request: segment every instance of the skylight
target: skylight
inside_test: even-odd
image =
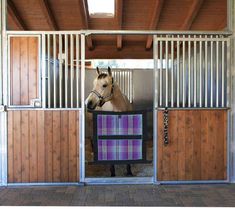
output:
[[[96,17],[107,18],[114,17],[114,0],[87,0],[88,4],[88,9],[90,17]]]

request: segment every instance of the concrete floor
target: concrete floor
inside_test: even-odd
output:
[[[39,186],[35,187],[16,187],[0,188],[0,205],[6,205],[10,206],[17,205],[28,205],[33,206],[38,205],[47,206],[51,205],[60,206],[67,206],[71,205],[84,206],[231,206],[235,207],[235,184],[216,184],[212,185],[116,185],[88,186],[50,187]]]

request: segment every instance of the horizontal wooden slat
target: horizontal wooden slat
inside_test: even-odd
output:
[[[74,111],[66,110],[62,111],[24,110],[13,110],[8,112],[8,135],[9,139],[8,144],[8,183],[47,182],[75,182],[79,181],[79,174],[78,170],[79,164],[78,154],[79,150],[78,148],[79,142],[79,111]]]
[[[163,111],[158,111],[158,151],[157,149],[158,157],[158,171],[157,178],[161,181],[194,180],[225,180],[226,178],[227,158],[226,160],[227,152],[227,110],[170,110],[168,115],[169,125],[168,130],[169,144],[164,146],[163,137]]]

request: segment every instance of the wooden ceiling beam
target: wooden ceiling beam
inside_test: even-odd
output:
[[[164,0],[155,0],[154,8],[153,9],[153,13],[151,17],[151,21],[149,26],[149,30],[155,30],[157,27],[160,17],[161,12],[163,5]],[[147,38],[146,45],[146,49],[150,49],[152,45],[153,37],[154,36],[150,35]]]
[[[39,3],[44,14],[46,18],[47,22],[49,26],[52,30],[59,30],[58,24],[57,23],[55,19],[49,4],[48,0],[39,0]]]
[[[188,12],[187,17],[185,18],[183,23],[181,27],[181,30],[189,30],[191,27],[193,22],[198,14],[198,12],[199,12],[202,5],[204,1],[205,0],[194,0],[192,5]]]
[[[83,24],[83,26],[84,28],[82,29],[89,29],[89,22],[88,24],[89,14],[88,9],[87,0],[78,0],[80,8]],[[90,35],[86,37],[86,41],[87,45],[90,50],[94,49],[94,47],[91,35]]]
[[[27,30],[27,28],[23,20],[19,14],[19,11],[18,13],[17,9],[12,1],[13,0],[8,0],[7,3],[7,11],[8,13],[11,17],[15,24],[19,30]]]
[[[115,13],[117,21],[117,26],[120,31],[122,28],[123,11],[123,0],[116,0],[115,3],[116,4],[115,9],[116,7],[115,11],[116,9]],[[117,35],[117,49],[120,50],[122,49],[122,35]]]

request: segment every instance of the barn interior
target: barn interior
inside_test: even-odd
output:
[[[7,30],[36,31],[58,31],[93,30],[139,30],[146,31],[150,30],[169,31],[222,31],[226,30],[227,24],[227,1],[221,0],[150,0],[146,1],[142,0],[109,0],[113,5],[113,12],[103,12],[91,13],[89,4],[89,0],[8,0],[7,11],[8,9],[7,24]],[[104,71],[109,65],[115,74],[117,80],[120,85],[125,76],[129,74],[132,85],[123,83],[123,89],[132,101],[135,109],[153,109],[153,37],[144,35],[130,35],[120,34],[118,35],[90,35],[86,37],[86,48],[85,52],[86,64],[85,97],[87,97],[92,87],[92,83],[95,76],[95,69],[98,65]],[[93,165],[88,163],[92,160],[92,153],[90,139],[92,138],[91,131],[87,129],[86,132],[86,170],[86,177],[109,177],[109,167],[100,165]],[[144,165],[137,165],[133,167],[134,176],[153,177],[153,163]],[[148,130],[150,141],[148,154],[149,160],[153,160],[153,118],[151,110],[148,119],[149,128]],[[121,168],[117,175],[123,178],[123,169]],[[125,90],[125,85],[129,86],[129,90]],[[101,7],[105,5],[100,3]],[[125,60],[125,64],[121,63]]]

